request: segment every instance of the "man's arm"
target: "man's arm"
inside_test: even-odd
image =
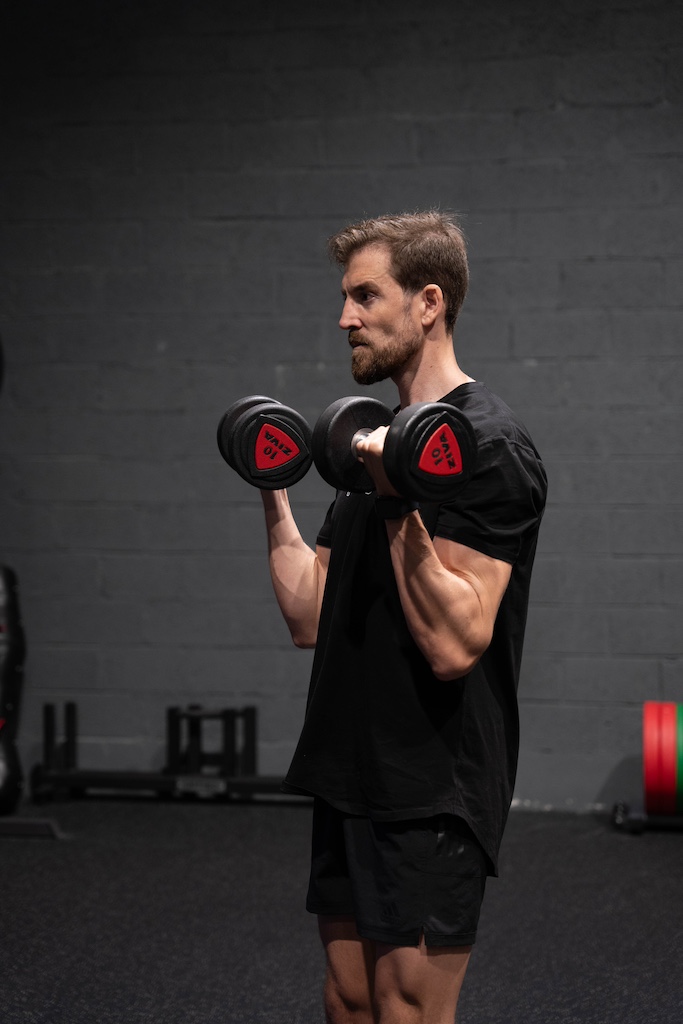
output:
[[[402,606],[410,632],[438,680],[447,680],[461,677],[471,671],[490,643],[499,606],[510,579],[512,567],[509,563],[491,557],[453,541],[438,537],[432,540],[417,510],[399,519],[386,521],[392,561]],[[378,495],[397,495],[383,469],[382,452],[388,427],[381,427],[357,443],[357,450],[374,482]]]
[[[417,510],[400,519],[386,521],[393,567],[403,609],[410,632],[438,680],[447,680],[461,677],[471,671],[491,642],[496,615],[511,575],[511,565],[450,540],[437,537],[432,541]]]
[[[314,647],[316,642],[323,594],[329,561],[329,549],[318,546],[314,552],[303,540],[292,514],[286,490],[261,491],[264,508],[268,541],[270,571],[276,598],[295,645],[302,648]]]

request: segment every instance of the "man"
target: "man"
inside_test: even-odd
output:
[[[487,875],[497,872],[497,854],[512,795],[518,748],[517,686],[532,564],[546,493],[545,471],[526,430],[504,403],[460,369],[453,347],[452,331],[467,290],[468,272],[464,237],[453,219],[436,211],[379,218],[348,227],[330,240],[330,253],[343,269],[341,328],[348,333],[354,379],[363,385],[390,378],[397,387],[401,409],[416,402],[446,401],[469,417],[478,441],[477,470],[455,500],[420,508],[408,495],[397,495],[383,470],[382,451],[387,428],[379,428],[358,444],[358,453],[376,486],[372,494],[338,493],[312,551],[301,538],[284,491],[263,491],[271,573],[277,599],[296,646],[316,648],[305,722],[284,789],[315,796],[311,879],[306,907],[317,916],[327,959],[324,1008],[331,1024],[452,1024],[476,929]]]

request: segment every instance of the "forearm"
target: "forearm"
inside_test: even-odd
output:
[[[270,573],[276,598],[295,645],[301,647],[314,647],[316,640],[326,574],[326,568],[302,538],[293,516],[286,491],[261,491],[265,515],[268,543]]]
[[[471,671],[490,642],[492,627],[499,601],[493,610],[483,581],[465,567],[444,564],[420,518],[419,512],[415,511],[400,519],[386,521],[393,567],[403,610],[411,634],[437,677],[442,680],[456,679]]]

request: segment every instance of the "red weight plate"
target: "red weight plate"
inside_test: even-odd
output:
[[[466,416],[457,408],[447,403],[416,403],[402,409],[392,422],[385,441],[383,456],[384,466],[387,476],[399,494],[426,502],[440,502],[454,500],[476,469],[477,442],[474,430]]]
[[[283,466],[295,459],[300,454],[300,448],[289,434],[276,425],[264,424],[260,430],[255,443],[254,456],[257,471],[265,471]]]
[[[660,715],[660,781],[662,814],[676,814],[676,783],[677,761],[677,707],[675,703],[666,702],[661,704]]]
[[[424,446],[418,465],[421,471],[437,476],[453,476],[461,474],[463,469],[463,462],[461,450],[456,436],[449,424],[443,423],[432,434]]]
[[[643,760],[644,782],[644,795],[645,809],[648,814],[660,814],[659,805],[660,777],[659,737],[659,728],[660,706],[657,702],[649,701],[644,704],[643,711]]]

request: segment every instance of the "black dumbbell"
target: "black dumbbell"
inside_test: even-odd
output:
[[[470,478],[476,466],[477,446],[473,428],[464,414],[448,403],[417,403],[402,410],[396,415],[382,403],[372,398],[352,397],[334,402],[320,417],[314,429],[312,441],[313,458],[321,477],[337,489],[358,492],[368,492],[374,489],[373,481],[356,455],[356,444],[359,438],[367,435],[380,426],[389,425],[383,452],[384,469],[389,480],[400,495],[427,502],[438,502],[452,499]]]
[[[325,481],[336,489],[357,492],[368,492],[374,490],[374,484],[363,464],[356,458],[355,441],[359,436],[366,436],[379,426],[389,425],[395,417],[393,411],[375,398],[351,397],[337,400],[322,413],[313,429],[312,444],[313,458],[318,472]]]
[[[312,464],[311,431],[307,422],[297,411],[265,396],[256,395],[243,398],[231,405],[220,420],[217,433],[218,447],[223,458],[248,483],[265,490],[283,489],[293,485],[303,478]]]

